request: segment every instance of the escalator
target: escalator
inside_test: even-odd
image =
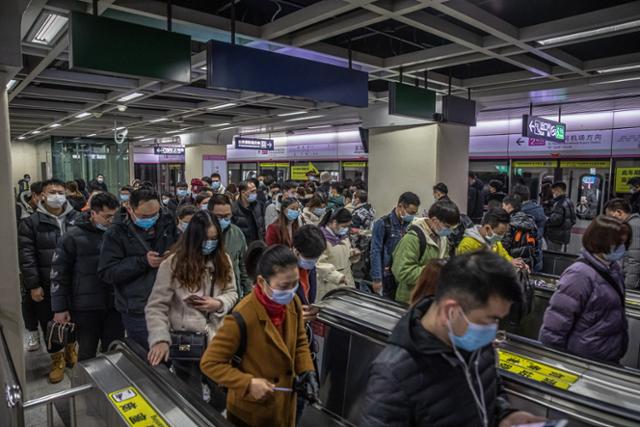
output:
[[[516,406],[550,418],[568,418],[571,426],[640,426],[640,371],[598,363],[549,349],[533,341],[507,334],[499,346],[500,360],[499,373],[505,382],[505,387]],[[382,349],[391,331],[406,309],[403,305],[349,288],[340,288],[327,294],[320,305],[322,309],[313,326],[320,350],[317,358],[320,377],[320,396],[323,406],[305,412],[305,427],[341,425],[357,426],[369,375],[369,366]]]

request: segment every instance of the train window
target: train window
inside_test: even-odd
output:
[[[600,175],[585,174],[580,177],[578,192],[578,202],[576,206],[576,216],[581,219],[586,220],[590,220],[597,217],[602,195],[602,186],[603,180]]]

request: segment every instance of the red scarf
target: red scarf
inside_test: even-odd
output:
[[[254,293],[258,301],[262,304],[274,326],[278,327],[284,322],[286,313],[286,306],[284,305],[278,304],[273,301],[264,293],[260,284],[255,284],[254,289]]]

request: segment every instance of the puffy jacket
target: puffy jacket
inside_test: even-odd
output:
[[[96,228],[85,214],[80,217],[61,239],[56,250],[51,271],[51,303],[53,312],[96,310],[101,310],[113,307],[113,288],[98,277],[97,271],[104,232]]]
[[[640,215],[640,191],[636,191],[631,195],[630,202],[632,210],[632,213],[639,213]]]
[[[244,207],[238,200],[232,204],[232,222],[241,229],[244,235],[248,244],[257,240],[263,240],[265,235],[264,214],[264,205],[260,202],[249,203],[248,207]]]
[[[554,198],[553,206],[550,214],[545,226],[545,237],[552,242],[559,244],[568,244],[570,240],[571,230],[576,221],[575,209],[572,202],[564,195]]]
[[[370,274],[372,281],[381,281],[384,273],[389,274],[388,267],[390,266],[393,252],[401,238],[403,237],[410,223],[402,221],[396,214],[395,209],[387,215],[382,217],[374,222],[372,236],[370,255],[371,270]]]
[[[430,259],[445,258],[448,253],[448,239],[439,237],[434,235],[424,219],[412,223],[419,228],[421,233],[425,236],[427,244],[424,253],[420,254],[420,240],[415,231],[411,231],[407,232],[397,245],[393,255],[392,272],[398,284],[398,288],[396,294],[396,300],[400,302],[408,303],[410,298],[411,293],[424,267]]]
[[[213,264],[209,263],[209,272],[201,284],[201,290],[197,292],[190,291],[173,278],[172,263],[175,255],[171,255],[160,265],[152,291],[145,309],[145,317],[149,334],[148,338],[149,348],[159,342],[171,342],[170,331],[185,331],[206,333],[209,340],[211,340],[221,325],[225,315],[229,313],[237,301],[238,297],[234,275],[231,275],[231,280],[224,282],[218,281],[212,290],[212,277],[214,270]],[[212,296],[222,302],[222,307],[218,311],[205,314],[185,303],[184,300],[192,295],[205,296]]]
[[[120,313],[144,314],[144,309],[156,278],[157,269],[152,267],[148,264],[146,255],[149,250],[155,251],[162,255],[166,253],[177,240],[178,234],[174,219],[168,212],[163,211],[151,232],[145,232],[132,224],[128,217],[123,221],[114,223],[105,234],[98,269],[98,275],[104,281],[115,287],[115,306]],[[145,241],[147,249],[140,241],[133,233],[137,233],[140,238]]]
[[[225,250],[231,259],[234,271],[234,272],[239,299],[251,292],[252,287],[252,283],[248,277],[244,260],[247,248],[247,244],[244,235],[238,227],[232,224],[230,224],[228,228],[223,233]]]
[[[456,249],[456,255],[472,252],[485,249],[490,249],[495,252],[507,261],[511,261],[513,259],[505,249],[500,241],[491,246],[486,241],[479,232],[480,224],[472,228],[466,229],[464,237]]]
[[[528,200],[522,204],[521,211],[528,215],[533,216],[538,232],[538,240],[541,240],[544,236],[545,225],[547,219],[543,208],[536,202],[532,200]],[[540,244],[536,259],[536,263],[533,269],[536,272],[542,271],[543,266],[542,263],[543,258],[542,249],[542,245]]]
[[[50,279],[54,253],[57,247],[59,239],[63,236],[69,226],[73,224],[78,214],[68,202],[59,218],[51,214],[40,204],[36,212],[21,222],[19,226],[19,261],[24,285],[27,290],[35,289],[42,287],[47,294],[50,292]]]
[[[426,299],[407,312],[395,327],[387,345],[370,367],[369,380],[359,425],[370,427],[398,427],[421,426],[456,427],[481,427],[482,423],[474,398],[465,377],[470,374],[475,388],[482,387],[489,426],[494,427],[504,418],[515,411],[510,405],[496,370],[496,355],[492,345],[488,345],[471,354],[461,349],[460,354],[468,361],[470,368],[465,374],[465,368],[455,356],[452,349],[421,326],[420,320],[433,301]],[[477,360],[477,369],[473,368]]]
[[[623,271],[626,289],[636,289],[640,288],[640,214],[636,213],[629,216],[625,221],[631,228],[632,232],[632,240],[629,246],[629,248],[623,260]]]
[[[628,345],[628,325],[625,313],[624,286],[619,264],[615,262],[608,265],[583,249],[580,257],[589,264],[578,261],[567,268],[560,278],[557,291],[553,295],[544,316],[539,338],[543,344],[585,357],[610,362],[618,362],[625,353]],[[608,274],[615,283],[609,283],[601,273]]]
[[[366,203],[367,204],[362,204],[356,207],[355,208],[352,213],[352,228],[363,229],[370,229],[374,221],[375,217],[375,212],[373,208],[370,204]]]
[[[352,247],[349,238],[338,238],[332,231],[326,227],[320,227],[327,242],[327,247],[320,257],[316,266],[318,275],[317,280],[317,294],[316,299],[320,300],[327,292],[340,286],[343,280],[347,286],[355,287],[355,282],[352,271],[352,265],[359,261],[360,255],[351,256]]]
[[[303,210],[302,215],[302,219],[305,225],[306,224],[318,226],[322,218],[317,216],[310,208],[306,207]]]
[[[474,224],[467,214],[460,214],[460,222],[452,231],[452,233],[448,236],[450,252],[449,255],[452,256],[455,254],[455,251],[465,236],[466,230],[470,228],[474,228]],[[441,200],[445,198],[449,198],[446,196],[440,199]]]
[[[521,211],[511,212],[510,218],[510,222],[507,233],[502,241],[504,247],[513,258],[522,258],[524,262],[532,268],[538,261],[538,253],[541,253],[541,240],[533,217]],[[535,239],[535,242],[527,242],[524,236],[520,234],[528,234],[531,238]],[[520,243],[514,240],[521,236]]]
[[[484,193],[483,189],[484,185],[480,180],[476,179],[473,183],[469,185],[468,192],[468,196],[467,213],[470,218],[475,222],[479,222],[482,218],[484,207]]]
[[[95,179],[90,181],[88,185],[89,189],[90,192],[97,191],[108,192],[108,188],[105,182],[100,183]]]

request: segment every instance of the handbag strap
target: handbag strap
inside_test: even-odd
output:
[[[136,238],[141,244],[145,250],[147,252],[148,252],[152,251],[148,244],[147,243],[139,234],[130,222],[129,224],[129,228],[130,230]]]
[[[237,324],[239,328],[240,334],[240,338],[238,347],[235,352],[231,359],[231,365],[236,368],[240,366],[244,355],[246,351],[247,343],[247,330],[246,323],[243,317],[239,312],[236,311],[231,313]]]

